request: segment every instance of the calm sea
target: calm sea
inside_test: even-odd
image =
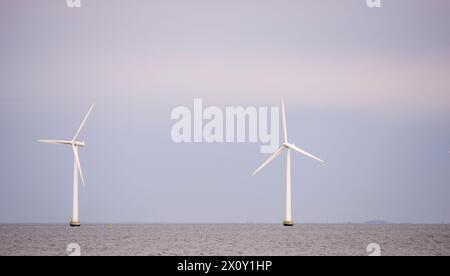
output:
[[[84,225],[80,228],[70,228],[64,225],[0,225],[0,255],[69,255],[66,249],[69,243],[79,243],[81,255],[244,255],[368,255],[367,246],[373,242],[381,247],[381,255],[450,255],[450,225],[360,225],[356,224],[338,225],[317,225],[299,224],[291,228],[286,228],[279,225],[261,224],[219,224],[209,225],[144,224],[140,225]]]

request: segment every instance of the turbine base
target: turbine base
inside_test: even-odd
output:
[[[284,221],[283,224],[284,226],[289,227],[290,227],[294,226],[294,222],[292,221]]]
[[[81,226],[80,222],[75,222],[71,221],[69,225],[71,226],[69,227],[80,227]]]

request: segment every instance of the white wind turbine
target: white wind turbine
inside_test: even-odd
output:
[[[77,141],[78,137],[90,114],[93,109],[95,104],[93,104],[86,115],[83,121],[75,135],[73,139],[69,141],[65,140],[39,140],[39,142],[49,144],[70,145],[72,148],[74,156],[74,162],[73,185],[73,201],[72,218],[70,224],[71,227],[79,227],[80,225],[79,217],[78,198],[78,175],[80,176],[84,187],[85,185],[79,157],[78,152],[78,147],[85,147],[85,142],[81,142]]]
[[[279,156],[283,151],[283,150],[287,150],[287,169],[286,174],[287,172],[286,179],[286,216],[284,222],[283,221],[284,226],[293,226],[294,224],[292,217],[291,182],[291,150],[293,150],[323,163],[325,162],[313,155],[308,153],[305,151],[288,142],[286,119],[285,107],[284,100],[282,100],[282,120],[284,136],[284,142],[281,148],[276,151],[252,174],[255,175],[267,165]]]

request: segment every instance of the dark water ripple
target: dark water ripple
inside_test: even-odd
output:
[[[450,255],[450,225],[359,225],[355,224],[339,225],[297,225],[291,228],[286,228],[279,225],[261,224],[263,225],[249,224],[184,225],[145,224],[141,225],[84,225],[80,228],[70,228],[64,225],[0,225],[0,255],[67,255],[66,248],[69,243],[80,243],[82,255],[238,255],[367,255],[366,248],[369,243],[379,243],[382,249],[382,255]]]

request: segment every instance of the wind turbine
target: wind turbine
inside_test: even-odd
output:
[[[83,186],[85,186],[85,183],[82,171],[78,152],[78,148],[86,146],[84,142],[77,141],[81,131],[94,107],[95,104],[93,104],[86,115],[78,130],[72,140],[68,141],[69,140],[39,140],[38,142],[42,143],[51,144],[63,145],[67,145],[71,146],[74,156],[74,161],[73,184],[73,201],[72,218],[70,222],[70,227],[78,227],[81,225],[79,220],[78,187],[78,176],[80,176],[82,181]]]
[[[284,100],[282,100],[282,120],[284,136],[284,141],[283,145],[268,158],[252,175],[255,175],[271,162],[277,158],[284,150],[287,150],[287,160],[286,183],[286,210],[285,219],[283,223],[284,226],[293,226],[294,224],[292,217],[292,211],[291,178],[291,150],[295,151],[318,161],[324,163],[324,161],[313,155],[308,153],[305,151],[288,142],[285,107]]]

